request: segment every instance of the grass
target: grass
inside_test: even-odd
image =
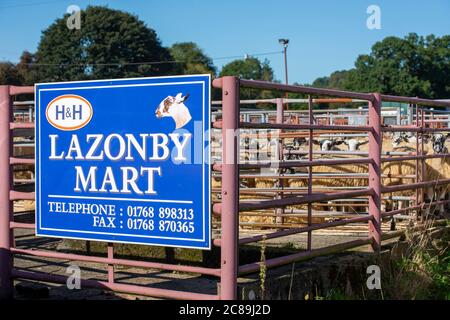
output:
[[[360,292],[353,295],[347,295],[342,288],[334,288],[326,292],[318,293],[312,299],[319,300],[347,300],[351,299],[394,300],[450,300],[450,234],[448,231],[441,236],[431,238],[430,231],[424,231],[419,234],[406,234],[406,239],[408,242],[408,248],[406,252],[400,260],[392,260],[381,266],[381,290],[370,290],[363,284]],[[307,295],[304,299],[308,300],[312,298]],[[429,230],[433,231],[433,227]]]
[[[325,296],[321,296],[317,294],[314,296],[314,300],[354,300],[355,298],[345,294],[344,292],[339,289],[334,288],[336,289],[331,289],[331,290],[327,292]],[[309,295],[305,296],[305,300],[309,300]]]
[[[429,232],[424,232],[419,236],[408,235],[409,249],[399,262],[392,262],[387,277],[382,283],[383,289],[387,299],[418,299],[423,300],[427,299],[450,300],[450,236],[447,234],[443,237],[435,239],[431,238]]]

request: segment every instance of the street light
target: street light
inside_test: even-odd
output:
[[[283,45],[284,58],[285,70],[285,83],[288,84],[288,75],[287,58],[287,49],[289,41],[289,39],[280,39],[278,40],[281,45]]]
[[[287,46],[288,48],[289,39],[280,39],[278,40],[281,45],[283,45],[284,58],[285,70],[285,82],[287,86],[288,84],[288,76],[287,57]],[[288,99],[288,92],[285,93],[285,98]],[[286,110],[288,109],[288,105],[286,103]]]

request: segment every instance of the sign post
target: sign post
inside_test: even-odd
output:
[[[37,84],[35,88],[36,118],[36,234],[40,236],[205,249],[209,249],[211,240],[210,219],[210,177],[209,154],[207,147],[210,129],[210,76],[206,75],[184,76]]]

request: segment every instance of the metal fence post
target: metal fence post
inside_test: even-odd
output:
[[[0,86],[0,299],[7,299],[12,298],[13,292],[13,286],[11,277],[12,261],[12,257],[10,249],[11,245],[10,214],[10,200],[9,198],[11,177],[9,160],[10,154],[10,133],[11,101],[9,91],[9,86]]]
[[[231,77],[227,76],[222,78],[222,96],[223,104],[222,137],[223,141],[222,186],[222,199],[221,222],[222,231],[221,236],[221,276],[220,297],[224,300],[235,300],[237,296],[238,254],[238,216],[239,194],[238,143],[239,134],[237,135],[239,114],[239,79],[235,77]]]
[[[314,125],[313,104],[313,100],[311,96],[312,95],[308,95],[308,125]],[[308,161],[313,162],[313,133],[314,133],[312,129],[310,129],[308,135],[309,138],[308,143]],[[313,175],[313,168],[310,164],[308,167],[308,196],[312,195]],[[312,227],[312,204],[313,203],[309,202],[307,207],[308,221],[308,227]],[[312,249],[312,231],[310,230],[307,237],[307,249],[310,250]]]
[[[284,109],[283,98],[276,98],[276,123],[280,124],[284,123]],[[282,162],[284,158],[284,145],[283,140],[279,135],[278,140],[278,162]],[[284,208],[275,208],[276,220],[276,224],[283,224],[283,215],[285,211]],[[284,188],[284,179],[280,178],[277,180],[278,186],[281,190]],[[283,192],[278,192],[276,198],[281,200],[283,197]],[[283,168],[278,168],[278,175],[281,176],[283,172]],[[281,134],[283,130],[278,130],[279,134]]]
[[[368,135],[369,137],[369,156],[372,160],[369,164],[369,186],[373,191],[372,195],[369,198],[369,214],[372,216],[373,220],[369,222],[369,235],[373,238],[372,247],[373,251],[378,252],[381,247],[381,165],[382,134],[381,129],[381,95],[378,93],[373,94],[374,100],[369,102],[369,124],[372,128]]]

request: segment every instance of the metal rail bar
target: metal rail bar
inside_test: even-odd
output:
[[[189,300],[215,300],[219,299],[219,295],[212,295],[164,289],[146,287],[142,286],[118,283],[111,283],[103,281],[81,279],[80,282],[83,287],[90,287],[110,290],[120,292],[163,298]],[[65,284],[68,278],[68,277],[59,275],[28,271],[13,268],[12,271],[12,278],[19,279],[27,279],[31,280],[55,283],[60,283]]]
[[[9,193],[11,202],[12,201],[21,200],[35,200],[35,192],[23,192],[15,191],[11,190]]]
[[[303,179],[308,178],[308,173],[299,173],[297,174],[285,174],[278,176],[274,175],[254,174],[241,174],[239,179],[253,179],[251,178],[260,179]],[[314,179],[337,178],[345,178],[364,179],[368,179],[368,174],[360,173],[332,173],[314,172]],[[415,175],[387,174],[382,174],[381,177],[384,178],[415,178]],[[212,175],[216,178],[221,178],[221,175]]]
[[[351,241],[346,243],[338,244],[318,249],[314,249],[310,251],[301,252],[289,255],[271,259],[269,259],[264,262],[264,266],[267,268],[272,268],[301,260],[307,259],[324,255],[328,255],[334,253],[341,252],[353,248],[358,247],[369,244],[373,242],[372,236],[367,238]],[[258,271],[260,268],[261,262],[257,262],[248,264],[239,267],[239,274],[242,275]]]
[[[10,161],[9,161],[11,165],[26,164],[34,165],[35,163],[35,159],[33,158],[24,158],[14,157],[10,157]]]
[[[323,155],[329,155],[327,154],[336,155],[355,155],[368,156],[368,152],[360,151],[328,151],[314,150],[314,154]],[[381,154],[386,155],[410,155],[413,153],[409,152],[405,152],[387,151],[389,152],[384,152]],[[305,155],[309,153],[306,151],[297,150],[293,150],[291,151],[284,151],[285,155],[286,154]]]
[[[12,130],[17,129],[33,129],[35,128],[35,124],[34,122],[32,123],[29,122],[25,123],[16,123],[12,122],[9,124],[9,128]]]
[[[107,265],[118,265],[143,268],[167,270],[173,271],[204,274],[213,276],[220,277],[220,269],[208,268],[162,263],[133,260],[92,256],[54,252],[39,250],[35,250],[15,248],[11,248],[11,252],[16,255],[26,255],[67,260],[79,261],[104,264]]]
[[[441,200],[437,201],[433,201],[428,203],[424,203],[419,205],[411,206],[404,208],[396,210],[385,212],[382,215],[382,217],[388,217],[393,216],[399,214],[406,213],[409,211],[423,209],[421,210],[426,209],[431,207],[432,206],[442,205],[450,203],[450,200]]]
[[[431,128],[427,127],[407,126],[391,126],[387,127],[383,127],[382,130],[384,132],[419,132],[423,133],[432,132],[449,132],[450,128]]]
[[[313,217],[338,218],[346,218],[350,216],[361,215],[368,215],[368,212],[349,212],[347,213],[339,211],[328,211],[312,210]],[[269,217],[277,216],[273,213],[264,213],[264,210],[256,212],[252,211],[253,212],[240,212],[240,216]],[[308,217],[308,213],[307,210],[289,210],[285,213],[285,217]],[[359,205],[363,206],[367,207],[367,205]],[[339,206],[343,206],[340,203]]]
[[[330,89],[326,89],[310,87],[295,85],[287,85],[281,84],[262,81],[249,80],[245,80],[241,79],[240,83],[242,87],[260,89],[277,90],[287,92],[298,93],[302,93],[314,95],[320,95],[338,97],[357,99],[369,101],[373,100],[373,95],[371,94],[361,93],[346,91]]]
[[[242,238],[239,240],[239,244],[245,244],[282,237],[311,231],[328,228],[361,222],[367,222],[372,220],[372,216],[364,216],[362,217],[352,218],[336,221],[326,223],[314,224],[313,225],[300,228],[289,229],[268,234],[263,235],[259,235],[246,238]]]
[[[34,92],[34,86],[9,86],[9,95],[14,96],[14,95],[25,94],[33,94]]]
[[[13,222],[14,221],[10,222],[10,228],[12,229],[16,228],[29,229],[35,229],[36,226],[35,223],[25,223]]]
[[[388,193],[401,191],[419,189],[424,187],[433,186],[437,186],[446,184],[450,184],[450,179],[437,179],[439,180],[434,180],[426,181],[415,183],[405,185],[385,186],[381,188],[382,193]]]
[[[291,124],[261,123],[241,122],[239,125],[240,128],[249,129],[274,129],[297,130],[332,130],[337,132],[342,131],[346,131],[367,132],[372,130],[372,127],[368,126],[360,126],[340,125],[336,125],[304,124]],[[214,127],[220,126],[220,122],[216,122],[218,123],[214,123]]]
[[[382,157],[382,161],[385,162],[405,161],[414,160],[434,159],[439,158],[450,158],[450,154],[446,153],[445,154],[441,154],[423,155],[413,155],[409,156],[393,157]]]
[[[359,190],[325,194],[314,194],[309,196],[295,197],[291,197],[282,199],[272,200],[267,200],[257,201],[250,203],[243,203],[239,205],[239,211],[248,211],[264,209],[275,207],[279,207],[297,205],[309,203],[309,202],[326,201],[337,199],[344,197],[355,197],[368,195],[372,194],[373,190],[371,189],[366,189],[362,190]],[[218,203],[213,206],[213,211],[220,213],[222,212],[222,205]]]
[[[369,156],[369,158],[345,159],[318,160],[308,161],[294,161],[272,162],[263,162],[252,164],[240,164],[239,167],[241,169],[247,169],[270,168],[288,168],[297,167],[320,166],[347,165],[356,164],[368,164],[372,162],[372,160]]]
[[[450,107],[450,102],[447,101],[437,100],[424,99],[411,97],[397,96],[383,94],[380,96],[383,101],[398,102],[417,104],[422,105],[433,106]]]
[[[364,100],[352,99],[342,98],[317,98],[313,99],[313,103],[356,103],[367,102]],[[253,100],[240,100],[240,104],[276,104],[276,99],[255,99]],[[294,103],[303,103],[308,104],[308,99],[283,98],[285,104]],[[221,105],[223,101],[212,101],[212,105]],[[289,110],[289,112],[302,112],[302,110]],[[342,109],[348,111],[357,111],[359,110],[347,109]],[[270,112],[270,110],[264,110],[264,112]],[[315,110],[318,111],[320,110]]]

